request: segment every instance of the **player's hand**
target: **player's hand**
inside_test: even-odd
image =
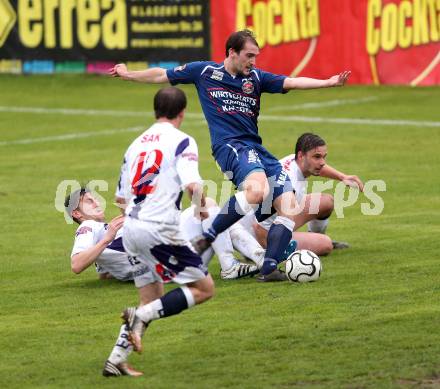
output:
[[[338,75],[332,76],[329,80],[330,86],[344,86],[344,85],[348,79],[351,73],[351,71],[345,71],[343,72],[342,72]]]
[[[209,217],[209,213],[207,211],[206,212],[202,206],[202,208],[196,207],[194,210],[194,217],[200,220],[204,220],[208,218]]]
[[[355,188],[357,188],[362,192],[363,192],[364,186],[363,182],[357,176],[353,175],[346,175],[341,181],[347,186]]]
[[[109,222],[107,227],[107,231],[105,234],[103,239],[109,243],[111,243],[114,239],[118,230],[123,226],[124,220],[124,215],[121,215],[116,217]]]
[[[109,70],[109,74],[113,77],[123,77],[128,71],[127,67],[125,64],[121,63],[116,65],[112,68]]]

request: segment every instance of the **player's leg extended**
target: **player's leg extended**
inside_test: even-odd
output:
[[[316,193],[311,193],[304,197],[298,209],[302,211],[295,215],[294,214],[295,228],[296,230],[305,224],[309,223],[308,229],[310,232],[325,233],[325,230],[328,224],[328,220],[333,210],[333,196],[328,194]]]
[[[214,284],[210,275],[204,270],[200,256],[194,253],[185,242],[179,238],[179,234],[174,234],[170,236],[163,235],[155,236],[155,232],[147,222],[144,227],[139,227],[144,243],[142,254],[152,265],[157,275],[161,275],[162,279],[169,278],[182,286],[172,290],[161,297],[137,309],[133,307],[124,310],[123,317],[129,329],[131,340],[135,349],[140,352],[142,348],[141,337],[143,328],[152,321],[174,315],[203,302],[210,298],[214,292]],[[162,242],[170,240],[183,243],[181,245],[168,244]],[[194,295],[192,283],[197,286]]]
[[[265,172],[259,169],[250,172],[246,177],[241,186],[243,190],[237,193],[229,199],[229,200],[222,208],[213,222],[211,227],[205,234],[212,242],[218,234],[224,231],[242,218],[246,214],[256,209],[263,201],[269,192],[269,184]]]
[[[245,257],[256,263],[259,269],[263,266],[265,250],[258,242],[254,237],[241,223],[242,222],[238,222],[229,228],[229,233],[232,241],[233,247]]]
[[[258,145],[239,141],[233,141],[217,148],[214,153],[214,157],[222,170],[236,186],[241,190],[229,199],[213,222],[211,228],[203,234],[207,240],[211,242],[215,240],[216,236],[227,229],[239,220],[245,215],[258,207],[269,192],[269,187],[267,178],[265,172],[265,167],[262,163],[259,156]]]
[[[212,248],[217,256],[219,260],[222,270],[226,270],[231,268],[235,264],[234,252],[231,240],[227,230],[217,235],[216,240],[212,244]],[[209,216],[207,219],[203,220],[202,225],[203,231],[208,231],[220,210],[219,206],[212,206],[207,209]]]
[[[129,328],[130,340],[137,351],[142,352],[142,347],[141,340],[143,328],[152,321],[179,314],[183,311],[208,300],[214,295],[214,282],[209,274],[203,278],[198,280],[181,286],[168,292],[160,298],[155,300],[148,304],[137,308],[127,308],[123,313],[126,323]]]
[[[340,242],[332,241],[329,237],[325,235],[327,227],[329,223],[329,218],[334,208],[334,202],[333,198],[330,194],[316,193],[312,193],[304,197],[300,205],[301,212],[294,216],[295,226],[295,230],[307,223],[308,229],[308,233],[295,233],[298,241],[298,249],[308,249],[319,255],[327,255],[335,248],[346,248],[350,246],[345,242]]]
[[[312,194],[306,196],[306,205],[305,209],[309,209],[309,218],[307,219],[308,231],[311,232],[321,234],[325,234],[329,223],[329,218],[334,208],[334,198],[329,194],[312,193]],[[348,248],[349,244],[345,242],[335,241],[331,241],[332,249],[341,249]],[[324,243],[321,237],[321,243]],[[315,217],[310,219],[313,215]],[[331,251],[330,249],[327,254]]]
[[[310,250],[318,255],[326,255],[330,253],[333,249],[333,245],[331,239],[326,235],[321,233],[307,232],[302,232],[294,231],[292,236],[293,240],[298,244],[295,250],[305,249]],[[267,247],[267,239],[268,231],[261,225],[257,223],[255,227],[256,237],[257,240],[262,247]],[[287,250],[284,255],[285,259],[291,254],[292,250]],[[296,230],[296,224],[295,227]]]
[[[308,232],[294,232],[293,237],[297,242],[297,249],[300,250],[304,249],[309,250],[313,252],[319,256],[327,255],[333,250],[333,246],[332,241],[329,236],[320,233]]]
[[[239,261],[234,257],[234,249],[231,234],[233,227],[240,223],[236,223],[225,231],[217,235],[217,238],[212,243],[212,248],[217,256],[221,266],[221,278],[225,280],[239,279],[240,278],[249,276],[258,273],[258,268],[254,265],[246,264]],[[211,204],[208,208],[209,217],[202,222],[203,229],[206,231],[211,227],[213,221],[220,211],[219,207]],[[206,250],[202,255],[202,259],[205,254]]]
[[[104,366],[103,375],[108,377],[111,376],[117,376],[124,375],[139,376],[144,374],[135,370],[128,365],[127,362],[128,357],[134,349],[129,339],[129,332],[125,323],[120,327],[120,331],[118,337],[111,353]],[[147,304],[159,298],[163,295],[163,285],[159,282],[153,282],[138,288],[140,301],[140,305]]]
[[[267,247],[263,266],[260,273],[264,276],[269,274],[276,270],[278,264],[283,257],[283,254],[288,245],[291,240],[293,231],[295,226],[294,215],[298,208],[294,193],[290,191],[283,193],[274,199],[273,205],[277,212],[277,216],[269,230],[267,240]]]
[[[204,278],[187,284],[172,290],[167,293],[160,298],[155,300],[148,304],[138,308],[136,314],[145,324],[155,320],[175,315],[197,304],[200,304],[206,301],[212,297],[214,293],[214,283],[211,276],[209,274]]]

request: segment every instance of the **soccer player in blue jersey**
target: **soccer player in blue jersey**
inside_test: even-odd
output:
[[[195,84],[200,102],[210,130],[213,157],[240,191],[228,201],[214,221],[211,228],[203,237],[193,244],[200,253],[221,233],[250,211],[255,210],[259,222],[276,212],[277,216],[268,234],[268,245],[264,262],[258,279],[262,281],[275,281],[284,280],[285,276],[277,269],[277,265],[290,241],[294,227],[293,217],[298,206],[288,176],[277,159],[262,146],[262,140],[258,134],[258,117],[260,109],[260,97],[262,93],[284,93],[292,89],[307,89],[343,86],[351,73],[346,71],[324,80],[302,77],[295,78],[272,74],[254,67],[260,50],[252,31],[244,30],[231,34],[226,43],[226,58],[222,64],[209,61],[194,62],[171,69],[153,68],[140,71],[128,71],[124,64],[119,64],[110,70],[111,75],[122,79],[148,83]]]

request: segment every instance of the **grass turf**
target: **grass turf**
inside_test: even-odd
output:
[[[363,216],[360,203],[369,201],[363,194],[353,206],[344,209],[345,219],[332,218],[328,232],[333,238],[350,242],[352,247],[323,258],[324,270],[319,282],[308,284],[258,284],[252,279],[229,283],[219,279],[219,266],[214,260],[210,268],[216,280],[216,298],[181,315],[154,323],[147,332],[145,354],[131,357],[132,364],[147,374],[141,378],[105,379],[99,374],[113,343],[119,326],[118,312],[125,306],[137,303],[135,287],[115,281],[98,281],[92,268],[79,276],[70,272],[69,257],[75,227],[67,224],[54,206],[56,188],[63,179],[108,181],[109,190],[99,192],[107,201],[107,218],[117,216],[118,210],[111,204],[123,153],[138,132],[124,129],[149,126],[153,121],[150,108],[157,88],[90,76],[23,77],[1,76],[0,107],[0,126],[0,210],[2,217],[0,248],[2,253],[0,302],[2,309],[1,332],[0,387],[82,388],[86,387],[213,388],[289,388],[293,387],[350,388],[439,387],[440,365],[438,242],[440,209],[439,128],[419,125],[397,125],[287,121],[261,118],[260,127],[265,146],[279,158],[292,152],[297,136],[306,131],[317,132],[329,143],[328,163],[343,171],[360,176],[363,180],[384,179],[388,190],[380,193],[386,207],[380,216]],[[290,92],[287,96],[265,95],[262,101],[262,115],[378,119],[440,122],[440,88],[372,87],[349,86],[340,89]],[[223,179],[210,154],[208,129],[200,115],[189,115],[182,129],[198,139],[202,177],[222,183]],[[300,104],[344,100],[355,101],[371,97],[369,101],[311,108]],[[201,113],[194,88],[184,86],[189,98],[188,112]],[[11,112],[10,107],[36,107],[50,110],[43,112]],[[55,109],[97,110],[93,112],[49,111]],[[129,111],[118,116],[98,110]],[[52,138],[73,133],[75,138]]]

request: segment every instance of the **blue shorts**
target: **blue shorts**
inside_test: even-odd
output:
[[[216,146],[213,155],[216,161],[225,175],[239,188],[249,174],[255,171],[264,171],[269,183],[272,193],[272,201],[286,191],[293,191],[292,184],[288,175],[283,169],[277,158],[270,153],[260,144],[247,141],[248,142],[234,140],[219,146]]]

